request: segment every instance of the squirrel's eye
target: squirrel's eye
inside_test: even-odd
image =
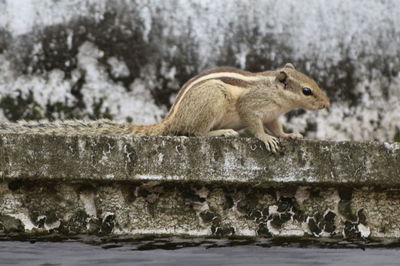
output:
[[[307,96],[313,95],[312,90],[310,88],[306,87],[304,87],[303,90],[303,94]]]

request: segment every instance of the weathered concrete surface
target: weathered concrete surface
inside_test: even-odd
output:
[[[0,235],[22,234],[97,234],[106,235],[125,234],[132,235],[143,234],[239,236],[291,236],[349,238],[391,238],[400,239],[400,208],[400,144],[370,142],[366,143],[302,141],[284,142],[280,154],[273,155],[266,151],[258,140],[241,138],[131,137],[60,136],[1,134],[0,140]]]
[[[251,138],[198,138],[176,137],[123,137],[91,136],[54,136],[11,134],[2,134],[0,141],[0,176],[6,179],[27,178],[82,180],[121,180],[125,181],[144,180],[169,180],[210,182],[221,181],[243,182],[261,185],[275,183],[341,184],[345,183],[361,185],[400,185],[400,144],[371,142],[367,143],[349,142],[301,141],[284,142],[281,151],[275,155],[266,151],[261,142]]]

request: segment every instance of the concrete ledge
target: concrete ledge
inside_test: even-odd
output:
[[[201,236],[284,236],[348,238],[400,238],[400,169],[400,145],[395,143],[376,143],[303,141],[283,142],[280,154],[271,154],[265,150],[262,143],[255,139],[235,138],[138,137],[76,136],[61,136],[18,134],[0,134],[0,235],[22,234],[101,234],[118,235],[159,234]]]
[[[294,141],[282,143],[280,153],[275,155],[266,151],[261,142],[252,138],[198,138],[176,137],[139,137],[59,136],[8,134],[0,134],[0,176],[4,179],[26,178],[80,180],[124,180],[128,181],[141,180],[166,180],[212,182],[242,182],[261,185],[267,185],[284,183],[342,185],[346,183],[357,185],[400,186],[400,143],[358,142]]]

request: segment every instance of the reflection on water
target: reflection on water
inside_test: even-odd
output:
[[[340,242],[333,243],[327,242],[316,247],[315,243],[282,242],[276,247],[276,242],[269,240],[233,240],[165,238],[113,239],[89,238],[82,241],[71,240],[59,242],[43,241],[18,241],[12,240],[0,241],[0,265],[188,265],[192,266],[201,265],[324,265],[399,265],[400,252],[399,248],[374,248],[375,244]]]

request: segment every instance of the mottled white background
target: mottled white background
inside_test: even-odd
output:
[[[0,0],[0,43],[0,100],[10,96],[26,99],[31,95],[34,103],[25,107],[25,112],[36,112],[45,118],[50,105],[57,103],[73,108],[78,100],[71,90],[83,76],[84,81],[79,88],[85,107],[73,109],[78,118],[90,117],[95,111],[93,106],[100,102],[100,112],[108,112],[115,120],[124,121],[128,116],[136,123],[150,123],[160,120],[167,111],[179,87],[188,77],[178,75],[184,72],[187,76],[217,65],[226,64],[249,70],[275,68],[290,60],[295,66],[317,79],[328,93],[333,103],[329,110],[300,112],[282,119],[287,129],[303,132],[310,138],[341,140],[370,140],[393,141],[396,135],[400,136],[400,1],[346,0],[325,1],[267,0],[233,1],[189,0],[171,1],[143,0],[129,1],[80,0]],[[38,61],[54,60],[64,50],[70,50],[75,63],[67,76],[64,67],[51,66],[44,70],[36,71]],[[115,49],[117,44],[133,54],[139,42],[134,36],[133,31],[141,32],[140,48],[147,52],[139,52],[137,63],[134,57],[121,56]],[[65,30],[65,39],[45,40],[49,27]],[[109,12],[115,14],[108,27],[100,28],[105,32],[93,34],[106,19]],[[116,30],[126,37],[123,41],[116,39],[104,29]],[[60,119],[71,118],[63,110],[58,110],[53,116]],[[43,45],[52,46],[55,52],[50,56],[46,54]],[[0,120],[6,120],[5,109],[0,105]],[[72,61],[64,58],[62,64],[67,68]],[[164,93],[168,101],[155,99]],[[80,41],[76,41],[78,32],[83,32]],[[80,23],[85,19],[90,20],[85,25]],[[60,42],[66,44],[61,49]],[[121,82],[125,77],[128,82]]]

